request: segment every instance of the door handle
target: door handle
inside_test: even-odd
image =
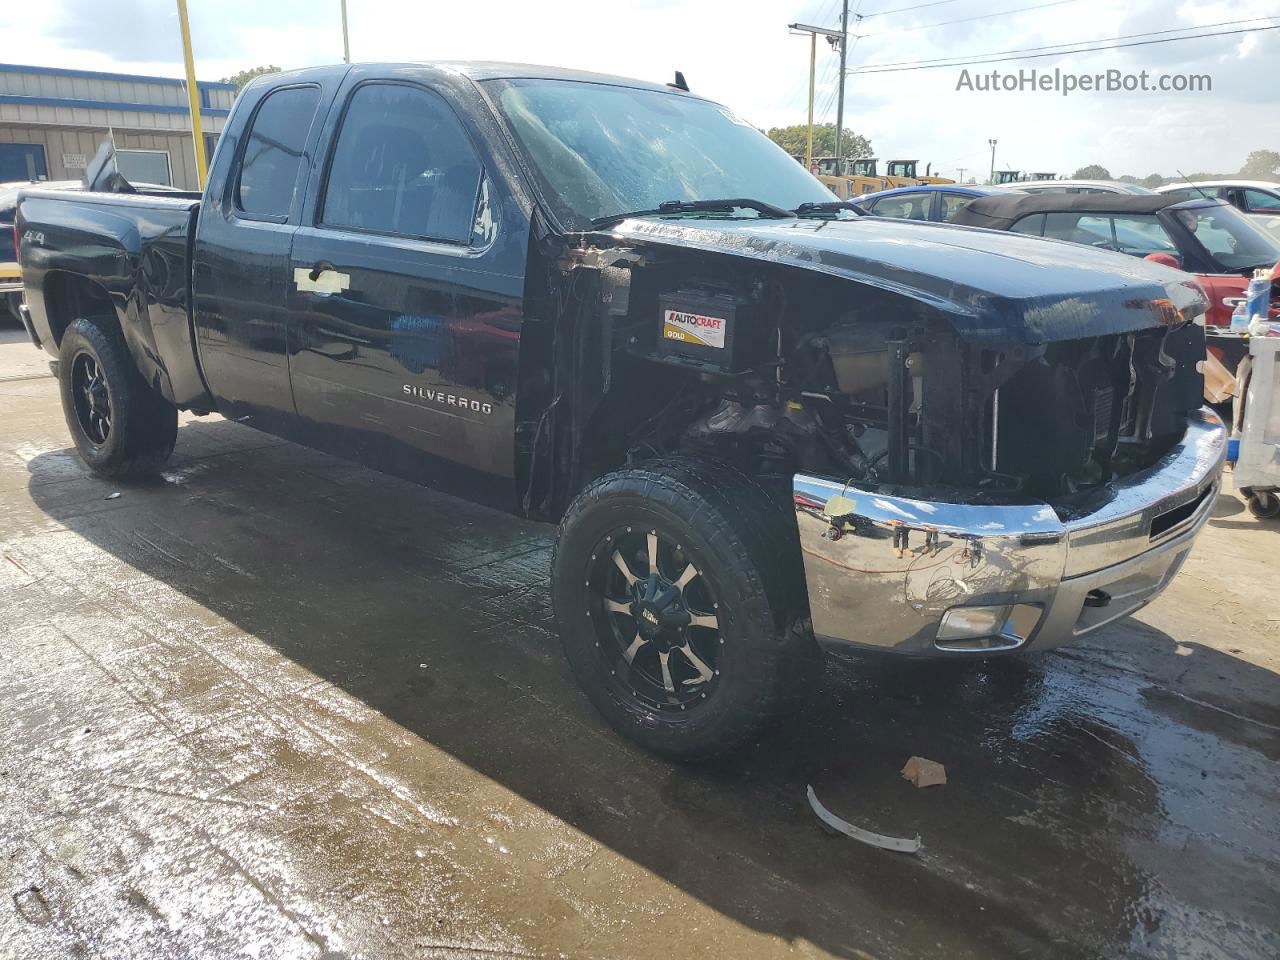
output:
[[[315,263],[312,268],[309,275],[309,279],[313,282],[317,281],[322,273],[336,270],[333,264],[326,260],[320,260]]]
[[[350,286],[350,275],[338,272],[332,263],[323,260],[315,263],[312,268],[298,267],[294,269],[294,282],[298,292],[309,292],[323,297],[348,290]]]

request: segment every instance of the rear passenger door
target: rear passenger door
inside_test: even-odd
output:
[[[294,238],[288,283],[291,373],[298,413],[324,428],[326,444],[349,456],[373,463],[406,447],[428,455],[426,480],[456,487],[458,467],[509,480],[514,476],[514,406],[528,222],[516,214],[485,141],[467,112],[453,109],[451,80],[428,68],[412,68],[387,78],[357,66],[342,89],[323,146],[325,175],[309,193],[304,221]]]
[[[291,418],[294,413],[286,351],[286,295],[292,243],[324,110],[335,94],[345,68],[309,77],[307,82],[246,91],[236,113],[248,116],[243,126],[227,132],[228,142],[217,153],[197,226],[193,268],[194,311],[198,351],[208,386],[224,415],[261,417],[263,427]]]

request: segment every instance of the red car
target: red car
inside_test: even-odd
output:
[[[1205,323],[1214,326],[1228,326],[1234,304],[1243,294],[1255,269],[1275,269],[1280,262],[1280,240],[1258,227],[1223,199],[1184,199],[1161,195],[1073,194],[986,196],[973,200],[953,218],[953,223],[1012,231],[1091,245],[1158,261],[1196,275],[1212,301]]]

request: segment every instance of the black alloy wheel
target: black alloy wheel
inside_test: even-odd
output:
[[[670,458],[626,467],[593,480],[576,496],[563,517],[553,560],[552,592],[561,639],[570,667],[591,702],[618,731],[650,749],[674,758],[693,759],[729,753],[752,741],[761,730],[799,713],[814,698],[820,656],[811,633],[805,627],[803,577],[795,520],[758,483],[727,464],[713,460]]]
[[[683,545],[661,535],[657,529],[642,530],[621,526],[602,539],[593,551],[587,584],[597,636],[596,648],[619,691],[656,710],[684,710],[713,694],[718,677],[719,648],[725,643],[718,624],[718,605],[707,581]]]
[[[96,359],[86,351],[75,355],[71,365],[72,391],[78,422],[86,437],[98,447],[107,444],[111,429],[111,404],[108,386]]]
[[[177,408],[142,377],[118,327],[112,318],[77,318],[67,327],[59,342],[58,380],[64,415],[79,455],[93,473],[113,480],[155,475],[171,454],[177,437]]]

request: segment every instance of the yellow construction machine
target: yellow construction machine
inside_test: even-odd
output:
[[[839,162],[833,157],[815,157],[811,169],[821,182],[829,188],[840,200],[852,200],[859,196],[891,188],[894,184],[877,174],[877,160],[873,158],[863,158],[855,159],[841,158]]]
[[[917,173],[917,160],[893,160],[888,163],[888,179],[893,182],[895,186],[911,186],[927,184],[947,184],[956,183],[953,179],[939,177],[931,175],[931,164],[927,164],[925,174],[921,175]]]

